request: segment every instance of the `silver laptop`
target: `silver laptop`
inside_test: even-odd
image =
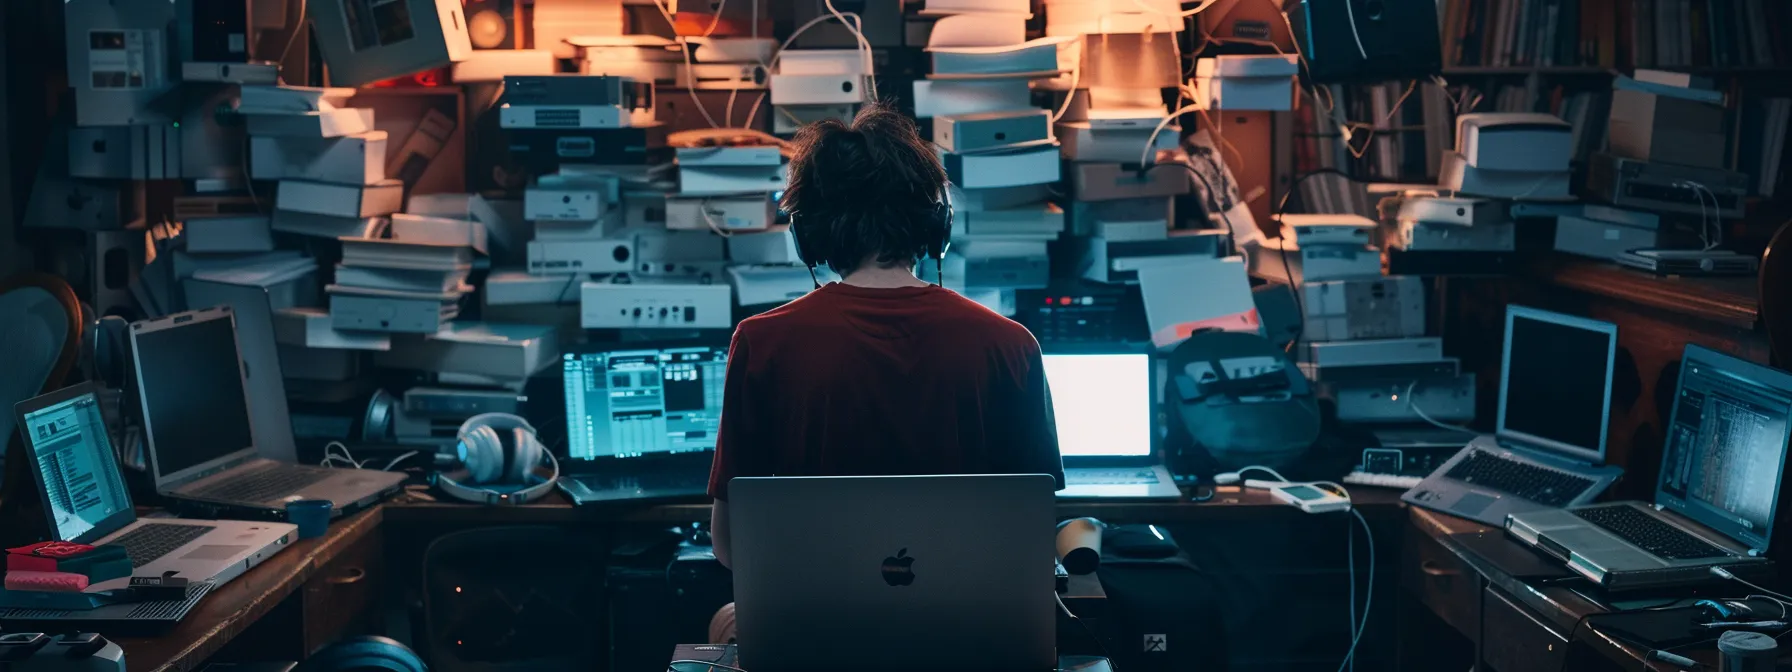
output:
[[[286,502],[304,499],[331,500],[335,516],[364,507],[398,491],[406,477],[402,474],[372,470],[329,469],[278,462],[257,457],[255,429],[248,410],[248,382],[253,376],[279,375],[278,371],[255,371],[240,358],[232,310],[221,305],[131,324],[131,332],[150,466],[157,492],[189,507],[249,517],[283,517]],[[283,404],[285,399],[256,401]]]
[[[1479,436],[1402,496],[1408,503],[1496,526],[1502,526],[1509,514],[1583,505],[1605,490],[1623,470],[1604,465],[1617,327],[1610,323],[1514,305],[1507,306],[1499,408],[1495,436]]]
[[[1063,459],[1066,487],[1057,494],[1062,499],[1106,498],[1179,500],[1181,494],[1155,447],[1153,361],[1146,353],[1080,352],[1045,353],[1043,359],[1051,394],[1060,454]]]
[[[1609,588],[1642,588],[1711,581],[1710,568],[1763,562],[1773,530],[1792,425],[1792,375],[1688,344],[1683,358],[1653,506],[1640,502],[1618,502],[1567,509],[1519,513],[1509,517],[1507,528],[1513,536],[1565,561],[1572,570]]]
[[[55,540],[94,545],[121,545],[130,553],[134,576],[180,576],[194,582],[226,583],[280,551],[296,538],[296,527],[287,523],[220,520],[138,519],[117,462],[93,386],[82,384],[17,404],[21,433],[27,441],[29,465],[41,492],[51,534]],[[92,585],[94,591],[125,587],[128,577]]]
[[[1055,669],[1054,478],[1047,475],[737,478],[728,484],[740,666],[758,672],[837,670],[848,660],[852,669],[885,671],[927,669],[1046,671]]]

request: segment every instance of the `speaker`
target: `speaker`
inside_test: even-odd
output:
[[[474,49],[521,49],[528,43],[530,23],[523,21],[520,9],[521,0],[468,0],[464,7],[470,41]]]

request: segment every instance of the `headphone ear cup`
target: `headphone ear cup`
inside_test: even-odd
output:
[[[799,260],[808,266],[813,267],[825,261],[820,254],[818,249],[818,243],[807,234],[808,228],[798,223],[799,215],[792,213],[788,227],[788,232],[793,241]]]
[[[479,426],[461,435],[462,444],[465,450],[464,463],[475,483],[484,484],[498,482],[504,474],[504,456],[500,438],[494,429],[488,426]]]
[[[954,209],[949,197],[942,191],[942,199],[935,205],[934,220],[935,231],[929,242],[928,254],[935,260],[941,260],[949,248],[954,216]]]
[[[513,428],[514,447],[511,453],[512,458],[509,467],[509,475],[508,482],[517,485],[528,485],[531,472],[542,460],[541,452],[543,448],[538,440],[524,428]]]

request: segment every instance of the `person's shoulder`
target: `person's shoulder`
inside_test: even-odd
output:
[[[824,300],[820,292],[811,292],[776,307],[741,320],[736,327],[736,338],[765,331],[807,319],[818,307],[818,302]]]
[[[955,319],[1006,346],[1038,349],[1038,343],[1032,333],[1019,323],[955,291],[942,289],[942,301],[946,309],[958,313]]]

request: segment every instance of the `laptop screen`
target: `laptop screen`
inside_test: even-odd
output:
[[[1792,420],[1792,375],[1745,362],[1696,346],[1687,347],[1666,440],[1656,502],[1753,548],[1765,549],[1772,530]]]
[[[115,458],[96,396],[87,392],[23,415],[22,432],[30,444],[33,467],[37,470],[54,536],[59,540],[85,543],[98,539],[134,520],[134,511]]]
[[[1585,462],[1603,462],[1611,392],[1612,366],[1616,349],[1616,325],[1519,306],[1508,306],[1498,427],[1498,435],[1567,454]]]
[[[144,406],[151,457],[158,482],[175,474],[254,447],[233,322],[227,315],[210,319],[200,317],[171,327],[134,333],[139,376],[138,384]]]
[[[570,458],[626,457],[713,450],[719,429],[727,356],[727,346],[654,347],[650,344],[629,344],[628,349],[564,354],[563,361]]]
[[[1067,460],[1082,458],[1143,457],[1151,455],[1152,397],[1149,354],[1045,354],[1043,360],[1051,395],[1060,453]]]

